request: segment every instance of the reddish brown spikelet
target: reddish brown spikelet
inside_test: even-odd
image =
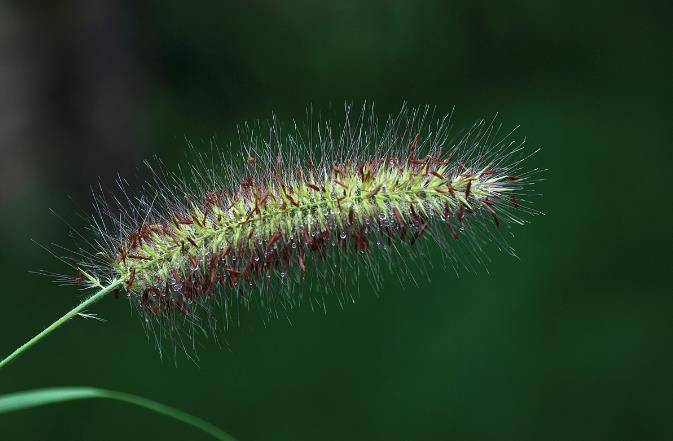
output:
[[[365,253],[369,252],[368,251],[368,241],[366,237],[362,228],[356,233],[356,240],[355,247],[357,251],[361,251]]]
[[[448,181],[446,182],[448,190],[450,195],[455,198],[455,190],[452,185],[450,181]]]
[[[179,229],[180,225],[192,225],[193,223],[193,221],[189,219],[181,219],[176,216],[178,215],[174,215],[174,221]]]
[[[408,159],[408,163],[411,164],[411,163],[414,159],[415,152],[417,145],[419,139],[420,133],[416,133],[416,134],[410,146]]]
[[[207,220],[210,208],[210,204],[207,203],[205,206],[204,210],[204,214],[202,222],[201,221],[202,225],[205,225]]]
[[[312,160],[308,158],[307,163],[307,168],[312,176],[315,176],[316,174],[315,166]]]
[[[404,223],[400,229],[400,240],[403,241],[406,239],[407,227]]]
[[[286,198],[290,201],[291,204],[297,207],[299,206],[299,203],[286,191],[284,194]]]
[[[283,235],[279,232],[278,231],[274,232],[271,238],[268,242],[268,246],[270,247],[274,245],[282,236]]]
[[[135,280],[136,268],[134,267],[133,266],[130,270],[129,279],[126,286],[127,291],[131,291],[132,288]]]
[[[401,225],[403,222],[401,215],[399,211],[396,207],[392,207],[392,210],[391,210],[394,216],[397,223]]]
[[[495,211],[491,206],[491,202],[487,200],[483,200],[481,201],[483,205],[487,210],[492,217],[495,223],[498,228],[500,226],[500,222],[497,216]]]
[[[188,311],[187,309],[181,301],[177,301],[176,300],[175,305],[178,310],[183,316],[187,316],[188,315]]]
[[[372,170],[367,161],[360,163],[359,168],[358,170],[362,180],[364,182],[371,180],[372,176]],[[366,173],[365,169],[367,169]]]
[[[257,202],[259,207],[263,207],[265,206],[270,195],[268,191],[269,190],[264,189],[264,192]]]
[[[123,244],[119,244],[118,246],[117,244],[117,249],[119,252],[119,254],[118,261],[122,261],[125,267],[127,265],[126,260],[127,253],[125,248]]]
[[[335,183],[339,185],[346,190],[348,190],[349,186],[340,180],[339,179],[335,179]]]
[[[217,254],[213,254],[210,259],[209,274],[210,284],[209,289],[210,291],[214,287],[217,271],[217,262],[218,256]]]
[[[334,173],[335,176],[345,177],[346,175],[341,166],[342,165],[333,164],[331,169]]]
[[[191,214],[191,218],[194,224],[199,225],[197,226],[203,227],[204,225],[205,224],[202,222],[197,218],[196,214]]]
[[[279,148],[278,154],[276,159],[275,170],[274,176],[277,183],[282,185],[281,175],[280,174],[281,172],[282,154]]]
[[[379,184],[369,193],[369,197],[372,198],[378,194],[382,187],[382,186],[383,185]]]
[[[135,254],[129,254],[127,257],[131,259],[140,260],[152,260],[148,257]]]
[[[447,223],[450,229],[450,233],[451,235],[454,240],[458,239],[459,235],[458,232],[453,226],[450,221],[450,220],[447,219]]]
[[[428,223],[426,222],[422,224],[420,228],[413,236],[410,243],[412,245],[414,245],[417,240],[418,239],[423,235],[428,227]]]

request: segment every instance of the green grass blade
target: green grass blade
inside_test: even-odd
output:
[[[60,387],[39,389],[8,394],[0,396],[0,414],[42,406],[76,400],[98,398],[115,400],[136,405],[175,419],[199,429],[222,441],[235,441],[237,440],[215,426],[199,418],[163,404],[142,397],[120,392],[88,387]]]

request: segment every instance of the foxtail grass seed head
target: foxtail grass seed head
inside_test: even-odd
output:
[[[534,211],[526,205],[534,170],[526,170],[523,163],[529,156],[521,142],[510,141],[493,122],[481,121],[454,138],[449,137],[450,116],[436,117],[432,108],[403,108],[400,113],[379,122],[371,107],[365,106],[354,116],[348,106],[342,124],[310,119],[303,126],[296,124],[286,134],[275,120],[240,128],[241,149],[213,147],[210,155],[194,154],[188,170],[171,173],[158,161],[146,164],[147,184],[135,195],[121,179],[121,193],[96,199],[92,225],[96,238],[75,265],[96,279],[124,281],[114,296],[125,295],[143,314],[147,327],[162,335],[187,328],[194,334],[216,326],[220,317],[230,322],[238,305],[260,304],[268,316],[281,315],[301,301],[307,291],[319,292],[309,302],[322,310],[326,291],[337,291],[339,302],[354,298],[351,282],[366,274],[376,289],[381,283],[382,265],[405,281],[414,281],[439,259],[459,268],[487,263],[483,249],[489,242],[512,253],[504,239],[511,224],[522,224]]]

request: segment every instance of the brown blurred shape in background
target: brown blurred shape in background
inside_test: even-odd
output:
[[[110,183],[117,172],[123,173],[142,157],[143,140],[146,133],[144,117],[145,76],[134,41],[135,23],[131,22],[133,2],[73,0],[58,2],[48,2],[42,7],[3,2],[0,6],[0,204],[4,209],[4,222],[32,214],[31,203],[42,187],[48,187],[47,193],[54,191],[54,183],[77,199],[88,192],[88,187],[100,177],[104,183]]]

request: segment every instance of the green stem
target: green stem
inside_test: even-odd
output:
[[[199,429],[221,441],[237,441],[233,437],[215,426],[202,419],[161,403],[138,396],[122,392],[86,387],[64,387],[62,388],[49,388],[26,391],[0,396],[0,414],[45,405],[75,400],[96,398],[109,399],[130,403],[170,417]]]
[[[116,280],[104,287],[99,285],[101,289],[97,292],[89,297],[46,328],[41,332],[22,345],[5,358],[0,361],[0,370],[2,368],[49,334],[56,329],[77,315],[91,305],[102,299],[103,297],[111,292],[122,284],[122,280]]]

